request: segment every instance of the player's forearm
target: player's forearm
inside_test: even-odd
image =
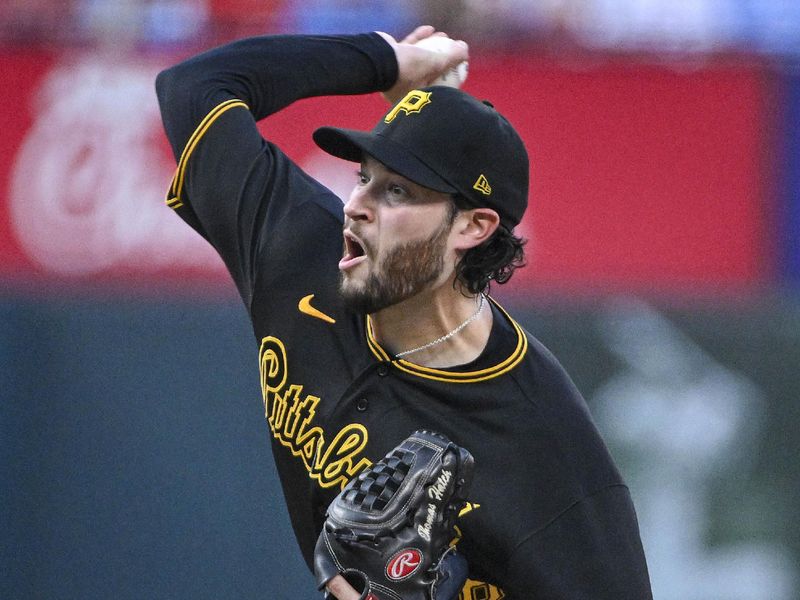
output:
[[[202,53],[160,73],[156,81],[156,88],[166,131],[175,151],[179,153],[197,125],[214,107],[227,100],[235,98],[244,101],[258,121],[299,99],[314,96],[357,94],[387,90],[397,79],[397,64],[394,52],[388,43],[376,33],[344,36],[267,36],[245,39]]]

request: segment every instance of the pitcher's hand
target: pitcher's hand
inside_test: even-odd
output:
[[[417,28],[402,40],[398,42],[390,35],[383,32],[378,32],[394,49],[398,65],[398,77],[394,86],[382,94],[392,105],[403,98],[407,92],[413,89],[427,86],[448,70],[469,59],[468,45],[463,40],[454,40],[449,51],[443,53],[415,46],[418,41],[433,36],[449,37],[443,32],[437,32],[432,26],[424,25]]]

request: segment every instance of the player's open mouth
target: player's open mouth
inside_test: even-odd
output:
[[[343,256],[339,263],[339,269],[343,271],[350,269],[363,262],[367,259],[366,253],[362,244],[351,232],[345,230],[344,235],[344,245]]]

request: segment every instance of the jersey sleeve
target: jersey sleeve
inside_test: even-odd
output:
[[[628,488],[621,484],[607,487],[574,504],[546,526],[528,536],[515,550],[511,558],[504,590],[509,600],[519,598],[558,600],[652,600],[647,566],[639,535],[638,526]]]
[[[270,236],[297,204],[315,200],[331,211],[342,206],[331,193],[300,170],[280,149],[262,137],[255,123],[302,98],[326,95],[359,94],[388,89],[397,77],[397,67],[392,48],[377,33],[347,36],[266,36],[238,41],[199,55],[159,73],[155,84],[165,130],[178,166],[166,198],[168,206],[218,250],[248,307],[251,300],[258,269],[263,269],[263,251]]]

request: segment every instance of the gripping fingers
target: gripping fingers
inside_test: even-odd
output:
[[[423,39],[429,37],[435,33],[435,27],[428,25],[423,25],[416,28],[402,40],[402,43],[414,44]]]

